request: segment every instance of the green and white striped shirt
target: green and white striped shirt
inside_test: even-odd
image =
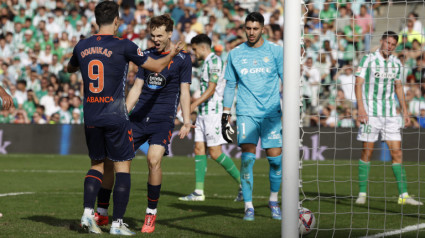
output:
[[[400,74],[402,66],[401,62],[396,57],[392,55],[386,61],[383,57],[378,50],[373,53],[368,54],[363,57],[355,74],[357,76],[365,79],[365,83],[363,85],[363,100],[367,114],[370,116],[391,117],[396,116],[396,110],[395,89],[394,84],[396,80],[400,81],[401,79]]]
[[[204,61],[202,66],[202,70],[200,80],[200,88],[201,94],[205,93],[209,82],[213,82],[217,84],[214,94],[207,100],[200,105],[199,106],[199,115],[221,114],[223,106],[223,97],[225,85],[224,74],[224,66],[221,58],[214,54],[215,53],[210,53]]]

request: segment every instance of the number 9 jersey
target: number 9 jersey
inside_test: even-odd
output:
[[[123,39],[112,35],[94,35],[86,39],[79,41],[75,47],[70,62],[72,66],[80,68],[84,84],[84,120],[86,125],[102,126],[128,119],[125,103],[125,83],[127,76],[129,60],[139,66],[143,65],[148,58],[137,45],[127,39]]]

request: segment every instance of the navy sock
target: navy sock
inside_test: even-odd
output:
[[[149,183],[147,184],[148,190],[148,208],[151,209],[156,209],[157,207],[158,202],[160,195],[160,193],[161,185],[150,185]]]
[[[100,189],[103,177],[102,173],[96,170],[90,169],[87,173],[85,177],[84,184],[84,208],[91,208],[93,209],[95,204],[96,198],[98,194],[99,189]]]
[[[112,190],[111,190],[101,187],[98,193],[98,208],[101,208],[108,209],[109,205],[110,197]]]
[[[130,190],[131,184],[131,178],[129,173],[116,173],[116,178],[113,195],[113,200],[114,204],[113,211],[113,221],[116,221],[118,219],[123,219],[129,199]]]

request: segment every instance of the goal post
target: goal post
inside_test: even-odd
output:
[[[300,63],[301,13],[301,6],[302,2],[299,0],[288,0],[284,2],[284,63],[283,67],[284,71],[283,88],[283,97],[282,110],[283,114],[282,121],[283,146],[282,167],[282,220],[281,233],[283,238],[299,238],[298,226],[299,182],[300,142],[300,89]]]

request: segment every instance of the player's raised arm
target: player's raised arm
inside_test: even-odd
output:
[[[173,57],[177,55],[182,49],[182,44],[180,41],[175,45],[171,42],[170,53],[166,56],[155,60],[149,57],[148,58],[145,62],[145,63],[141,65],[142,68],[155,72],[159,73],[160,72],[166,67],[168,66]]]

